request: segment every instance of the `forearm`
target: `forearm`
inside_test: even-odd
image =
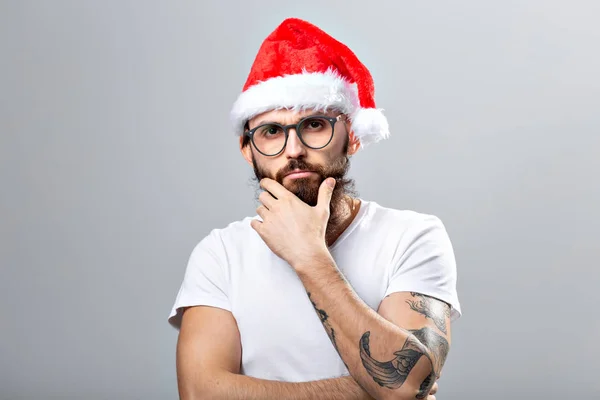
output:
[[[275,399],[288,400],[310,400],[320,398],[335,400],[373,400],[371,396],[361,388],[351,376],[306,382],[283,382],[260,379],[227,372],[223,372],[215,375],[205,383],[200,398],[205,398],[231,400]],[[182,400],[191,400],[195,397],[186,398],[182,397]]]
[[[334,346],[342,358],[351,374],[361,387],[377,399],[404,399],[425,398],[435,380],[435,372],[427,350],[411,331],[398,327],[382,317],[360,299],[339,271],[332,259],[327,258],[316,261],[312,266],[294,266]]]

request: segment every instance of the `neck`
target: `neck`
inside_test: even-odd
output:
[[[346,195],[340,202],[339,206],[334,208],[330,217],[326,231],[325,239],[328,247],[334,244],[335,242],[353,221],[359,211],[361,204],[359,199],[356,199]]]

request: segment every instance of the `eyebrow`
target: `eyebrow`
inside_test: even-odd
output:
[[[298,118],[291,124],[294,125],[301,121],[302,119],[314,116],[317,116],[326,115],[326,113],[322,113],[314,112],[315,113],[308,114]],[[272,124],[285,125],[281,123],[276,121],[268,120],[262,120],[257,123],[255,127],[266,124]]]

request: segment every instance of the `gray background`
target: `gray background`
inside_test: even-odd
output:
[[[390,207],[415,209],[442,217],[454,242],[459,268],[459,292],[465,316],[454,326],[454,344],[440,384],[439,399],[543,399],[600,398],[597,361],[600,356],[598,233],[600,226],[600,141],[599,136],[600,6],[597,1],[368,1],[220,1],[0,1],[0,212],[0,399],[176,399],[175,332],[166,321],[192,248],[209,230],[255,213],[254,188],[250,183],[251,171],[242,158],[227,123],[229,108],[241,89],[259,44],[285,16],[306,17],[349,45],[370,68],[376,82],[378,106],[385,108],[393,133],[388,141],[365,149],[354,158],[351,173],[362,197]]]

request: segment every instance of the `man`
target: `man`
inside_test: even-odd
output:
[[[240,150],[261,184],[257,214],[211,232],[193,250],[168,322],[180,330],[177,348],[177,372],[181,399],[434,399],[438,379],[451,344],[451,322],[461,314],[456,289],[457,274],[452,247],[444,227],[439,218],[411,211],[390,209],[352,195],[353,181],[347,178],[349,157],[366,145],[385,139],[389,134],[387,120],[375,106],[373,82],[369,71],[348,48],[315,26],[299,19],[287,19],[263,42],[244,87],[231,112],[234,128],[240,136]]]

